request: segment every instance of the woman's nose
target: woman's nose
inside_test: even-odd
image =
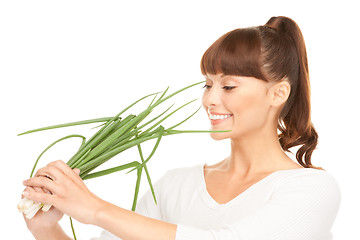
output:
[[[220,93],[216,88],[212,87],[208,89],[207,89],[204,91],[202,99],[204,107],[211,107],[220,105],[221,102]]]

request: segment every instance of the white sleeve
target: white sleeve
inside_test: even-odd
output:
[[[161,211],[159,207],[159,205],[155,204],[155,203],[151,190],[149,189],[140,199],[137,204],[137,206],[135,212],[136,212],[142,215],[160,220],[162,219]],[[111,233],[104,230],[105,231],[102,231],[100,236],[96,238],[92,238],[89,240],[122,240]],[[160,200],[159,197],[161,196],[160,191],[161,193],[162,184],[164,177],[164,176],[160,179],[153,185],[156,198],[157,202],[161,201]]]
[[[330,229],[336,217],[340,202],[340,191],[338,185],[331,175],[324,171],[319,170],[315,173],[301,173],[287,177],[275,187],[274,192],[270,200],[262,207],[250,216],[245,217],[236,222],[222,228],[216,229],[205,230],[183,225],[177,225],[176,240],[268,240],[316,240],[331,239],[331,234]]]

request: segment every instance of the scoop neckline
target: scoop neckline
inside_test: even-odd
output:
[[[279,173],[293,171],[308,170],[308,168],[302,168],[286,169],[275,171],[271,173],[252,185],[235,197],[229,201],[225,203],[219,203],[214,199],[213,198],[207,190],[205,178],[204,166],[208,163],[204,163],[200,165],[198,173],[199,173],[200,186],[200,194],[205,203],[210,207],[214,209],[231,207],[233,205],[238,201],[247,195],[247,194],[258,186],[270,180]]]

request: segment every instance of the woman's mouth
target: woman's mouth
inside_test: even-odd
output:
[[[212,112],[208,112],[209,116],[210,121],[211,119],[211,124],[213,125],[218,124],[229,118],[233,116],[232,114],[223,114]]]
[[[212,115],[214,114],[209,114],[210,121],[211,120],[220,120],[224,119],[229,118],[233,115],[231,114],[218,114]]]

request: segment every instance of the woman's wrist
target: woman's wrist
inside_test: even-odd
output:
[[[55,240],[71,240],[71,238],[66,234],[58,223],[56,225],[44,227],[37,229],[30,229],[30,230],[32,234],[35,238],[37,240],[50,240],[48,239]]]
[[[112,208],[116,205],[112,206],[114,205],[110,203],[105,201],[106,200],[99,199],[98,203],[94,207],[91,213],[89,213],[89,224],[95,225],[100,227],[104,227],[101,225],[104,220],[105,216],[110,212],[112,212]]]
[[[108,202],[100,198],[96,197],[95,196],[95,200],[91,205],[91,209],[88,210],[87,215],[87,221],[85,222],[81,222],[84,224],[89,224],[99,226],[99,223],[101,223],[101,216],[104,212],[107,207],[108,209],[108,205],[113,205]]]

